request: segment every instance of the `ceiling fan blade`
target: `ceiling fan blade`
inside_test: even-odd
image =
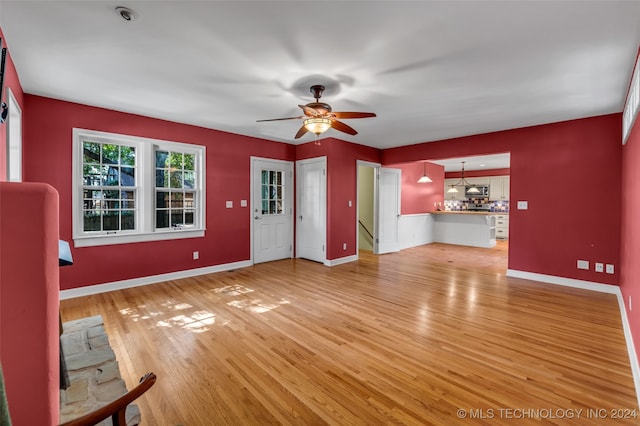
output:
[[[336,118],[342,119],[346,119],[365,118],[376,117],[376,113],[364,112],[333,112],[330,114]]]
[[[332,122],[331,127],[336,130],[352,135],[356,135],[358,133],[356,130],[349,126],[333,118],[330,118],[331,122]]]
[[[302,125],[300,129],[298,131],[295,136],[295,139],[297,139],[299,138],[308,132],[308,131],[304,125]]]
[[[281,118],[272,119],[268,119],[256,120],[256,122],[276,121],[287,120],[296,119],[300,119],[305,117],[303,116],[299,116],[295,117]]]
[[[305,105],[298,105],[304,112],[307,116],[315,117],[321,115],[321,113],[315,109],[311,107],[309,107]]]

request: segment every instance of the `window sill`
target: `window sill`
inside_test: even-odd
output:
[[[178,230],[160,231],[152,233],[140,234],[131,234],[109,235],[74,237],[74,248],[108,245],[124,244],[144,242],[170,240],[179,239],[204,237],[205,230],[201,229],[194,229],[190,230]]]

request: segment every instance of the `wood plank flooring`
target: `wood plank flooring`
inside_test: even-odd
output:
[[[143,373],[153,370],[159,378],[155,386],[138,400],[144,425],[265,425],[269,424],[332,425],[405,424],[409,425],[534,424],[582,425],[595,424],[639,424],[637,404],[616,296],[505,277],[507,243],[501,243],[493,250],[433,244],[382,256],[361,252],[359,261],[330,268],[302,259],[283,260],[231,271],[62,301],[61,306],[64,321],[101,313],[126,383],[131,389]],[[611,416],[619,413],[630,418],[612,421]]]

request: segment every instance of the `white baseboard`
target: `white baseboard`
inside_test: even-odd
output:
[[[559,285],[589,290],[611,294],[615,294],[617,297],[626,344],[631,367],[638,405],[640,408],[640,367],[631,332],[624,302],[621,290],[619,286],[554,276],[523,271],[508,269],[506,275],[510,277],[519,278],[535,281]]]
[[[356,255],[352,255],[346,257],[329,260],[325,260],[324,265],[327,266],[334,266],[346,263],[353,262],[358,260],[358,256]]]
[[[251,266],[253,263],[249,260],[188,270],[137,278],[101,284],[87,286],[60,291],[60,300],[68,299],[96,294],[157,283],[177,279],[190,277],[212,273],[226,271]]]

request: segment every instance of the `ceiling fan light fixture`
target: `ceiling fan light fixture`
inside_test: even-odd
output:
[[[319,118],[309,118],[304,120],[304,125],[307,130],[312,133],[319,135],[331,128],[331,120],[327,118]]]

